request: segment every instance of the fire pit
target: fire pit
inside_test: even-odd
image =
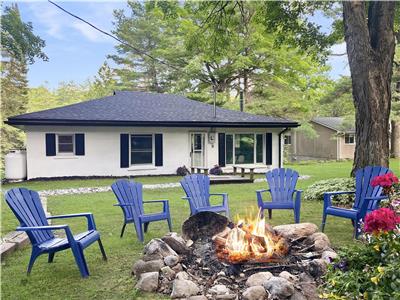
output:
[[[245,299],[249,300],[266,299],[318,299],[316,287],[319,284],[329,261],[337,255],[330,247],[329,240],[326,235],[317,231],[317,226],[310,223],[283,225],[272,228],[261,218],[245,218],[234,224],[225,217],[211,212],[203,212],[190,217],[182,226],[182,236],[175,233],[169,233],[161,239],[153,239],[145,246],[143,258],[134,264],[133,272],[138,278],[137,288],[144,291],[166,294],[174,298],[197,300],[214,299]]]

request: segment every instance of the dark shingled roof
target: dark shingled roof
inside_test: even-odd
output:
[[[312,120],[312,121],[316,123],[326,127],[334,130],[343,132],[354,133],[355,131],[354,125],[349,128],[345,128],[344,126],[348,124],[344,124],[344,118],[340,117],[317,117]]]
[[[138,92],[129,92],[118,92],[114,95],[57,108],[30,113],[8,118],[7,124],[14,125],[73,125],[104,126],[186,126],[199,127],[203,126],[242,127],[296,127],[300,125],[296,122],[279,118],[256,115],[217,107],[215,119],[213,113],[213,105],[206,104],[198,101],[191,100],[179,95]]]

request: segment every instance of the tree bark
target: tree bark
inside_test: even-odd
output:
[[[399,158],[400,156],[400,121],[395,119],[394,118],[391,122],[391,157],[395,158]]]
[[[366,10],[367,3],[362,1],[343,1],[343,14],[346,44],[352,81],[353,96],[356,113],[356,146],[352,174],[358,169],[370,165],[389,166],[389,119],[391,104],[391,88],[390,88],[395,45],[394,30],[394,22],[395,2],[368,2],[368,16]]]

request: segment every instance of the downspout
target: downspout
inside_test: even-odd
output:
[[[286,127],[283,131],[279,132],[278,136],[279,148],[279,168],[281,168],[282,164],[282,148],[281,139],[281,135],[291,129],[288,127]]]

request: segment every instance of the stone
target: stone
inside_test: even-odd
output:
[[[313,259],[308,265],[308,269],[310,276],[311,274],[314,278],[318,278],[323,275],[327,272],[327,267],[328,263],[323,259]]]
[[[229,294],[230,291],[229,290],[225,285],[219,284],[210,288],[208,292],[215,295],[222,295]]]
[[[148,272],[146,273],[142,273],[136,285],[136,288],[142,291],[149,292],[154,292],[157,290],[158,286],[159,273],[157,272]]]
[[[262,300],[266,298],[267,294],[263,286],[252,286],[248,288],[243,292],[243,299],[246,300]]]
[[[163,240],[156,238],[150,241],[144,248],[144,254],[147,255],[158,255],[160,259],[170,255],[178,256],[178,254],[166,243]]]
[[[181,264],[179,263],[173,267],[172,266],[172,270],[176,272],[177,273],[183,271],[183,268]]]
[[[175,278],[175,274],[177,274],[168,266],[164,266],[166,267],[162,267],[161,270],[160,270],[164,277],[170,280],[174,279]]]
[[[198,294],[200,291],[199,287],[193,282],[189,280],[185,280],[175,279],[173,283],[171,298],[175,299],[178,298],[186,298]]]
[[[281,277],[276,277],[274,276],[267,281],[263,284],[264,288],[271,294],[272,298],[284,299],[293,295],[295,290],[293,284],[291,283],[287,280]]]
[[[170,255],[169,255],[165,257],[164,260],[165,265],[170,266],[168,267],[172,267],[176,265],[179,261],[180,260],[178,256]]]
[[[329,239],[326,234],[325,234],[321,232],[316,232],[308,237],[307,239],[310,243],[314,243],[314,249],[317,251],[322,251],[326,250],[330,247],[330,243]]]
[[[272,228],[279,234],[286,238],[293,239],[300,237],[310,236],[311,235],[317,232],[318,228],[316,224],[310,223],[297,223],[299,224],[295,224],[279,225]]]
[[[189,279],[189,275],[184,271],[181,271],[176,274],[176,278],[182,280],[187,280]]]
[[[336,256],[338,256],[336,252],[328,250],[327,250],[322,253],[321,258],[328,262],[329,263],[334,262],[332,261],[338,257]]]
[[[281,277],[291,282],[295,282],[297,281],[297,277],[294,275],[286,271],[282,271],[279,275],[279,277]]]
[[[187,299],[189,300],[208,300],[206,296],[202,295],[198,295],[196,296],[192,296]]]
[[[252,275],[247,279],[246,284],[246,285],[250,287],[253,286],[262,286],[264,282],[268,281],[272,276],[273,278],[273,274],[269,272],[259,272]]]
[[[218,300],[233,300],[238,299],[237,295],[235,294],[225,294],[223,295],[219,295],[213,296],[211,297],[215,297],[211,299],[215,299],[214,298]]]
[[[176,253],[186,255],[190,253],[190,249],[189,248],[186,244],[185,240],[175,232],[170,232],[172,233],[169,233],[162,238],[162,240],[168,244]]]
[[[299,291],[295,290],[295,292],[293,294],[289,299],[290,300],[307,300],[307,299],[303,293]]]
[[[163,266],[164,268],[164,264],[163,260],[158,260],[148,261],[146,262],[142,260],[137,260],[139,261],[135,262],[132,268],[132,274],[133,274],[139,277],[141,275],[140,274],[148,272],[158,272]]]
[[[0,245],[0,252],[1,260],[2,260],[8,255],[15,251],[17,249],[17,245],[15,243],[3,242]]]
[[[304,295],[305,299],[310,300],[320,300],[319,293],[315,283],[308,282],[304,282],[300,284],[300,287]],[[293,300],[295,299],[290,299]]]

